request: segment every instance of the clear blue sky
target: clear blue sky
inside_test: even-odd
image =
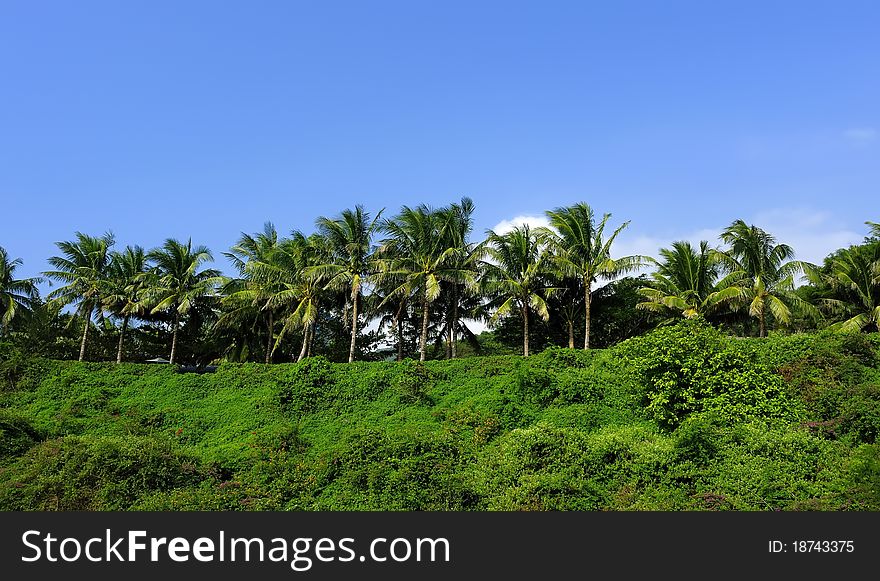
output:
[[[311,228],[315,219],[361,202],[373,210],[423,202],[438,206],[468,195],[476,201],[477,234],[504,221],[583,199],[618,222],[632,220],[620,250],[656,253],[656,246],[675,238],[711,235],[737,217],[757,222],[812,259],[864,235],[866,218],[880,221],[880,3],[873,1],[454,2],[134,1],[117,2],[4,0],[0,6],[0,246],[25,260],[24,275],[44,270],[55,241],[71,238],[75,230],[96,234],[112,229],[120,242],[156,246],[166,237],[189,237],[212,248],[222,268],[229,268],[220,254],[244,231],[255,232],[269,219],[283,231]]]

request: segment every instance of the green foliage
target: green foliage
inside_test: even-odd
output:
[[[196,482],[201,477],[198,459],[174,451],[169,442],[153,438],[119,438],[84,436],[69,436],[45,442],[33,448],[0,476],[0,505],[9,510],[118,510],[126,508],[141,495],[150,491],[171,489]]]
[[[845,482],[846,486],[843,497],[846,508],[868,510],[876,510],[880,503],[880,444],[861,445],[854,451],[849,461]]]
[[[31,423],[27,418],[13,410],[5,409],[0,409],[0,466],[7,460],[21,455],[42,439],[42,435]]]
[[[631,363],[633,370],[645,385],[644,398],[647,411],[662,427],[673,428],[691,413],[711,410],[730,422],[752,417],[769,418],[791,421],[797,417],[798,406],[787,394],[782,378],[769,366],[749,352],[739,348],[736,339],[726,338],[718,331],[701,320],[691,319],[656,331],[645,336],[629,340],[618,347],[616,353]]]
[[[757,339],[730,339],[704,323],[689,320],[601,351],[551,348],[528,358],[517,356],[470,357],[447,361],[361,362],[341,365],[316,356],[295,364],[224,364],[211,374],[176,373],[174,366],[64,362],[25,358],[4,347],[0,365],[8,363],[7,388],[0,391],[0,510],[505,510],[880,510],[878,494],[880,410],[878,338],[828,332]]]
[[[22,373],[27,364],[27,357],[17,348],[12,343],[0,342],[0,391],[14,389],[19,380]]]
[[[321,407],[321,403],[325,400],[331,381],[332,372],[330,363],[322,357],[307,358],[295,366],[289,382],[283,385],[279,392],[279,398],[283,407],[291,413],[296,414],[312,413]]]
[[[486,499],[486,508],[493,510],[596,510],[611,504],[616,493],[626,486],[639,488],[651,481],[652,475],[666,466],[672,458],[672,446],[668,439],[640,425],[608,428],[591,433],[569,428],[556,428],[540,423],[528,428],[510,431],[482,456],[475,470],[475,487]]]
[[[423,363],[410,360],[404,360],[397,368],[392,385],[399,395],[402,401],[407,404],[411,404],[430,403],[430,398],[428,392],[432,379],[432,374]]]

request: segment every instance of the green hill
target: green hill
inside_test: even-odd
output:
[[[298,364],[222,364],[215,374],[178,373],[172,366],[80,363],[23,358],[8,347],[0,354],[0,509],[9,510],[733,510],[880,510],[880,340],[876,335],[823,333],[754,339],[729,338],[700,323],[688,322],[660,329],[607,350],[581,351],[553,348],[531,357],[474,357],[445,361],[335,364],[315,357]]]

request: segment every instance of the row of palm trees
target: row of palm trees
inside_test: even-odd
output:
[[[60,285],[46,297],[53,306],[71,306],[84,322],[78,359],[84,359],[91,320],[109,317],[120,325],[116,361],[122,361],[124,338],[131,322],[163,317],[171,329],[170,362],[177,361],[179,328],[190,312],[199,305],[217,313],[214,330],[262,329],[266,363],[291,334],[300,338],[297,360],[312,355],[319,318],[330,313],[341,318],[350,332],[348,361],[354,361],[363,325],[375,316],[395,334],[399,359],[403,357],[404,325],[414,320],[420,361],[426,359],[430,331],[447,346],[447,357],[456,357],[459,338],[472,336],[463,320],[482,319],[493,325],[506,316],[522,321],[522,354],[529,355],[530,321],[558,316],[568,330],[568,347],[574,347],[576,326],[583,325],[583,349],[590,349],[592,295],[600,283],[652,265],[654,269],[636,307],[666,319],[701,316],[709,319],[733,312],[746,312],[757,321],[758,336],[766,336],[769,325],[788,326],[796,316],[817,323],[827,317],[844,330],[878,329],[880,310],[880,226],[869,221],[875,240],[832,253],[821,267],[793,260],[794,251],[761,229],[738,219],[722,232],[720,249],[703,240],[697,248],[681,240],[660,251],[658,259],[642,256],[613,257],[612,245],[628,221],[609,231],[609,213],[598,218],[585,202],[548,211],[549,228],[520,225],[507,232],[487,231],[484,241],[471,242],[474,206],[470,198],[441,208],[403,206],[394,217],[373,216],[360,205],[333,218],[319,217],[312,235],[296,231],[281,237],[270,222],[257,234],[244,234],[225,255],[236,272],[231,278],[206,265],[214,259],[207,248],[169,238],[160,248],[147,251],[136,245],[116,251],[112,234],[95,237],[77,232],[75,240],[56,243],[61,254],[48,259],[52,269],[42,274]],[[36,279],[16,279],[13,272],[22,264],[0,249],[0,322],[5,333],[14,318],[28,313],[39,299]],[[802,275],[810,284],[798,285]]]
[[[180,322],[198,301],[215,293],[217,286],[224,280],[219,271],[201,266],[214,258],[205,246],[193,247],[191,241],[183,243],[174,239],[167,239],[162,247],[146,252],[141,246],[127,246],[121,251],[112,250],[116,239],[109,233],[96,237],[77,232],[75,240],[56,243],[62,254],[47,259],[53,269],[42,273],[51,280],[61,282],[62,286],[50,292],[47,299],[58,306],[74,305],[78,316],[85,321],[80,345],[79,360],[84,359],[91,318],[111,315],[121,321],[117,357],[117,363],[122,360],[124,338],[131,318],[142,318],[164,312],[170,314],[172,338],[169,360],[175,361]]]
[[[758,320],[758,335],[766,337],[768,317],[781,326],[789,326],[794,315],[804,317],[816,324],[829,319],[834,322],[829,326],[845,331],[880,330],[880,223],[866,222],[872,231],[866,243],[835,251],[820,266],[792,259],[794,252],[790,246],[777,243],[774,237],[761,229],[737,219],[719,237],[730,247],[725,250],[710,247],[708,241],[701,241],[698,250],[685,241],[675,241],[670,249],[660,249],[660,261],[650,261],[657,266],[650,285],[639,291],[646,300],[636,307],[666,314],[675,313],[688,318],[698,316],[710,318],[728,309],[743,309]],[[801,274],[808,281],[807,285],[797,285]]]

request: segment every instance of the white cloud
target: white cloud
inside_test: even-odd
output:
[[[549,220],[544,216],[519,215],[507,220],[502,220],[491,229],[498,235],[512,231],[515,226],[520,226],[526,224],[533,228],[538,227],[549,227]]]
[[[860,127],[856,128],[851,128],[843,132],[844,137],[849,141],[859,145],[865,145],[871,143],[877,139],[880,134],[876,129],[868,127]]]

